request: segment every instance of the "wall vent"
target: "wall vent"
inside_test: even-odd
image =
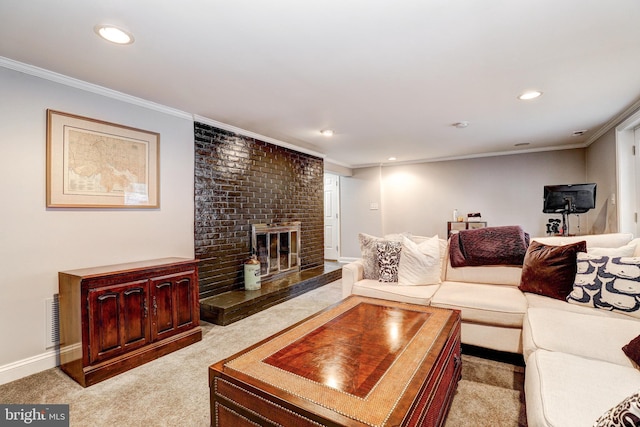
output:
[[[45,318],[46,322],[45,333],[45,349],[53,348],[58,346],[60,341],[59,320],[59,295],[55,294],[52,298],[45,298]]]

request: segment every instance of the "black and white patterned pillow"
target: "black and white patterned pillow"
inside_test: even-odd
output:
[[[594,423],[593,427],[632,427],[640,425],[640,392],[636,392],[625,399],[613,408],[610,409],[606,412]]]
[[[379,282],[398,282],[398,267],[400,259],[402,244],[398,242],[388,241],[377,242],[377,254],[379,270]]]
[[[640,319],[640,258],[628,257],[615,257],[591,255],[580,251],[577,255],[577,272],[572,291],[567,297],[568,302],[626,314]]]

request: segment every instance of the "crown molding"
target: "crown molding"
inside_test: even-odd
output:
[[[308,149],[289,143],[270,137],[253,132],[208,118],[194,114],[193,119],[194,121],[212,126],[221,129],[269,143],[282,147],[314,156],[324,159],[327,155]]]
[[[22,63],[5,57],[0,57],[0,66],[9,69],[64,85],[121,101],[181,118],[187,119],[191,119],[192,115],[186,112],[130,95],[67,76],[48,70],[27,64]]]
[[[596,141],[607,132],[615,127],[627,119],[632,115],[640,110],[640,97],[632,104],[627,108],[606,123],[595,132],[585,143],[587,147]]]
[[[470,159],[516,155],[541,152],[566,150],[573,149],[585,148],[589,145],[585,143],[577,143],[579,144],[574,144],[558,146],[552,146],[526,149],[484,153],[455,156],[426,159],[422,159],[407,161],[398,161],[366,164],[353,166],[353,169],[369,167],[389,167],[405,165],[451,161],[466,160]]]

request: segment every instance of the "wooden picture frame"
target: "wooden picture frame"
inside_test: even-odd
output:
[[[159,208],[159,149],[160,137],[159,133],[152,132],[53,110],[47,110],[47,207],[120,208]]]

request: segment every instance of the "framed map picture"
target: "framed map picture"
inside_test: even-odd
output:
[[[159,208],[159,134],[151,132],[52,110],[47,110],[47,207],[137,208]]]

